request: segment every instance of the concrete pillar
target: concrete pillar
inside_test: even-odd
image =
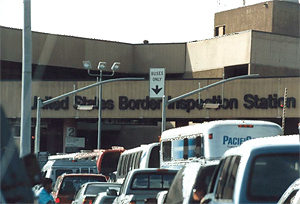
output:
[[[77,126],[76,119],[64,119],[63,126],[63,151],[65,154],[66,141],[66,137],[76,137],[77,135]]]

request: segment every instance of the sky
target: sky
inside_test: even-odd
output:
[[[152,43],[187,42],[212,38],[214,29],[214,13],[243,6],[243,0],[125,0],[31,0],[31,31],[89,38],[130,43],[142,43],[145,39]],[[0,26],[23,29],[23,0],[0,0]],[[263,2],[263,0],[245,0],[247,5]]]

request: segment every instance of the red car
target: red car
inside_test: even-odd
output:
[[[100,174],[63,174],[57,178],[54,188],[52,192],[52,195],[56,203],[71,204],[72,200],[73,200],[76,193],[79,189],[81,185],[87,182],[106,182],[107,180],[105,176]]]

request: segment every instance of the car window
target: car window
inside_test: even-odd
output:
[[[229,157],[225,159],[224,164],[222,168],[221,170],[220,168],[220,174],[218,178],[216,191],[215,198],[217,199],[221,199],[223,198],[223,194],[225,187],[226,181],[228,177],[230,164],[231,162],[232,157]]]
[[[66,174],[71,173],[72,173],[74,172],[70,169],[57,169],[55,172],[56,178],[65,173],[68,173]]]
[[[162,145],[163,157],[163,161],[170,161],[171,159],[171,141],[165,141],[167,142],[163,142]]]
[[[208,187],[208,192],[206,193],[213,193],[215,186],[218,176],[220,169],[222,169],[222,167],[224,164],[224,160],[221,160],[219,164],[214,171],[212,175],[212,177]]]
[[[170,186],[175,176],[175,174],[148,174],[142,173],[144,174],[136,174],[133,179],[132,186],[131,184],[131,189],[135,190],[140,189],[168,189]]]
[[[229,170],[228,178],[227,178],[223,191],[221,200],[222,199],[228,199],[232,200],[233,199],[233,195],[236,178],[237,172],[239,166],[240,160],[240,156],[234,156],[232,158]]]
[[[86,196],[86,194],[91,195],[97,195],[97,194],[102,192],[106,192],[106,191],[108,188],[108,186],[92,185],[88,185],[84,193]]]
[[[160,161],[159,156],[160,156],[159,154],[160,146],[156,146],[152,148],[149,160],[149,164],[148,167],[151,168],[159,168],[160,166]]]
[[[80,188],[82,184],[89,182],[106,182],[106,181],[105,177],[101,176],[70,176],[64,178],[62,183],[61,188],[59,193],[63,195],[66,194],[75,194],[76,191]]]
[[[101,173],[105,175],[109,175],[109,173],[116,171],[116,168],[118,164],[118,161],[120,157],[120,152],[107,152],[103,154],[103,156],[101,164]]]
[[[251,164],[251,170],[248,183],[247,190],[247,195],[249,200],[257,202],[277,202],[281,196],[290,185],[298,178],[300,174],[299,165],[299,154],[267,154],[265,155],[261,155],[254,158]]]

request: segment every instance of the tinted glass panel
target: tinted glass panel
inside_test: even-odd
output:
[[[163,157],[163,161],[170,161],[171,159],[171,141],[166,141],[168,142],[163,142],[162,145]]]
[[[160,148],[159,146],[156,146],[152,148],[149,161],[149,168],[159,168],[160,166],[159,152]]]
[[[141,189],[150,189],[165,190],[169,188],[175,176],[175,174],[159,174],[153,173],[155,174],[139,174],[135,175],[131,188],[134,190]]]
[[[60,191],[59,193],[63,195],[64,194],[72,194],[74,195],[76,191],[80,188],[82,184],[89,182],[106,182],[106,181],[105,177],[99,176],[78,176],[71,176],[69,177],[65,177],[63,180]]]
[[[86,188],[85,194],[93,195],[97,195],[97,194],[102,192],[106,192],[106,191],[108,188],[108,186],[102,186],[92,185],[88,185],[87,190]]]
[[[116,171],[118,163],[119,158],[120,156],[120,152],[106,152],[103,156],[101,164],[101,173],[105,175],[109,175],[109,173]]]
[[[73,173],[73,171],[69,169],[58,169],[60,170],[56,170],[56,178],[61,175],[65,173]]]
[[[267,201],[277,202],[286,189],[298,178],[300,174],[299,167],[299,154],[281,154],[283,155],[275,154],[270,155],[263,155],[258,157],[254,159],[251,168],[251,172],[249,180],[247,192],[248,194],[249,200],[262,202]]]
[[[183,159],[183,153],[184,145],[184,141],[182,140],[175,140],[171,142],[173,143],[173,159],[175,160],[179,159]]]

